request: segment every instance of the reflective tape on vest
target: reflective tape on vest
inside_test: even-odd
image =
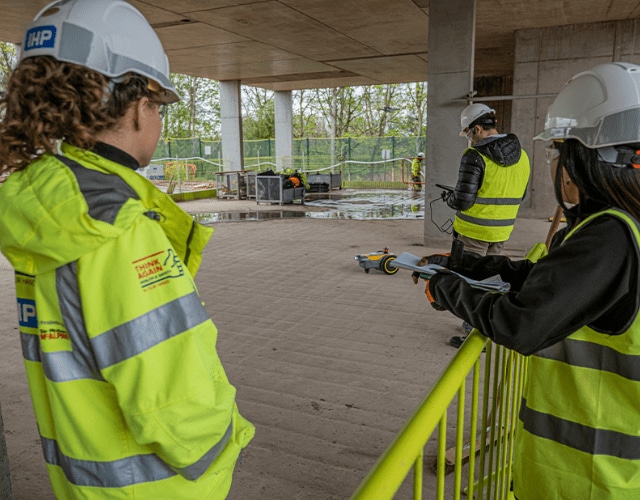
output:
[[[68,481],[75,485],[82,486],[108,488],[120,488],[134,485],[140,483],[162,480],[178,474],[155,454],[136,455],[113,461],[104,462],[74,459],[63,454],[55,440],[41,436],[41,440],[45,459],[48,464],[58,466],[63,470]],[[201,476],[222,452],[231,438],[233,431],[231,423],[220,441],[215,445],[196,463],[178,471],[184,477],[190,480],[194,480]]]
[[[640,437],[604,429],[599,429],[587,426],[545,413],[534,410],[526,406],[526,401],[523,397],[519,416],[526,430],[537,437],[542,437],[592,455],[606,455],[629,460],[640,460]]]
[[[564,362],[574,366],[594,369],[613,373],[631,381],[640,382],[640,356],[624,354],[606,346],[584,341],[578,341],[568,338],[563,342],[557,343],[537,353],[538,357]]]
[[[506,206],[510,205],[515,206],[519,206],[522,200],[521,198],[493,198],[477,197],[475,201],[476,204],[493,205]]]
[[[516,219],[487,219],[475,217],[469,215],[459,211],[455,215],[461,220],[481,226],[492,227],[506,227],[514,225]]]

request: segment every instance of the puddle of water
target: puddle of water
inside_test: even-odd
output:
[[[221,222],[254,221],[279,219],[308,217],[308,212],[298,212],[282,210],[276,210],[272,211],[261,211],[239,212],[207,213],[202,213],[192,214],[192,216],[198,223],[207,224]]]
[[[321,212],[311,212],[309,217],[318,218],[359,219],[364,220],[387,219],[416,219],[424,217],[424,193],[407,190],[368,190],[364,191],[353,191],[326,193],[324,196],[316,195],[305,197],[305,205],[324,208],[328,210]]]
[[[305,206],[320,208],[320,211],[289,211],[285,209],[242,212],[218,213],[203,213],[193,214],[194,219],[203,224],[227,221],[252,221],[294,218],[341,219],[361,220],[396,219],[424,219],[424,192],[417,193],[409,190],[365,190],[363,191],[335,191],[327,193],[310,193],[305,196]]]

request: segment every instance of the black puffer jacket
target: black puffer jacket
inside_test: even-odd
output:
[[[464,274],[475,279],[481,279],[497,274],[512,285],[508,294],[488,293],[470,286],[455,274],[438,273],[429,280],[429,290],[437,304],[477,328],[485,335],[497,343],[526,355],[534,353],[558,342],[585,325],[604,335],[618,335],[628,330],[640,307],[640,255],[633,232],[623,221],[612,215],[601,215],[588,223],[563,242],[565,235],[583,218],[608,208],[593,202],[585,202],[566,211],[567,228],[557,234],[548,255],[534,264],[526,260],[514,261],[505,256],[475,257],[466,253]]]
[[[483,181],[485,169],[485,163],[481,154],[490,158],[498,164],[505,167],[512,166],[519,161],[522,149],[518,138],[513,134],[490,136],[466,151],[461,160],[457,183],[454,191],[446,200],[449,207],[456,210],[467,210],[475,204],[476,198]]]

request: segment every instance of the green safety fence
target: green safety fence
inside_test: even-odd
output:
[[[310,138],[294,139],[293,169],[308,172],[340,169],[343,174],[343,179],[349,181],[400,182],[402,174],[402,159],[414,158],[418,152],[426,150],[426,137],[364,137],[360,138]],[[199,180],[214,179],[215,173],[223,170],[223,162],[221,142],[196,138],[189,139],[162,139],[158,144],[153,157],[152,164],[179,162],[188,162],[195,178]],[[269,169],[276,170],[275,139],[243,141],[244,169],[262,171]],[[189,176],[190,172],[184,172]]]
[[[420,187],[424,182],[413,183],[411,176],[411,159],[397,158],[392,160],[371,162],[347,161],[337,164],[332,167],[313,171],[302,171],[308,174],[332,172],[341,174],[341,188],[354,189],[402,189],[411,186]],[[183,182],[203,183],[208,187],[215,187],[223,172],[222,166],[202,158],[160,158],[152,160],[151,166],[141,172],[150,179],[168,181],[175,185],[179,189]],[[243,172],[263,172],[267,170],[277,170],[275,165],[271,163],[262,163],[243,168]]]

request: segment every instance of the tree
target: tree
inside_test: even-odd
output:
[[[171,81],[181,97],[181,101],[169,106],[167,112],[164,123],[164,136],[174,138],[186,138],[197,137],[219,139],[220,131],[219,82],[200,77],[178,74],[171,74]]]
[[[362,87],[340,87],[342,88],[319,89],[315,90],[316,98],[319,111],[326,121],[328,125],[328,129],[333,137],[343,137],[347,135],[351,129],[354,120],[362,111],[361,103]]]
[[[253,87],[243,87],[242,91],[243,97],[242,101],[243,115],[243,137],[248,140],[252,140],[267,139],[275,137],[275,109],[273,91]]]
[[[6,42],[0,42],[0,90],[4,90],[6,88],[6,84],[11,72],[17,61],[17,50],[14,44]]]
[[[418,82],[407,84],[403,93],[404,107],[407,111],[404,117],[405,123],[404,127],[410,132],[410,135],[421,136],[426,135],[427,104],[427,90],[428,86],[426,82]]]
[[[293,121],[293,134],[295,138],[310,137],[319,137],[326,136],[327,130],[324,123],[318,112],[318,107],[314,92],[307,90],[292,91]]]

